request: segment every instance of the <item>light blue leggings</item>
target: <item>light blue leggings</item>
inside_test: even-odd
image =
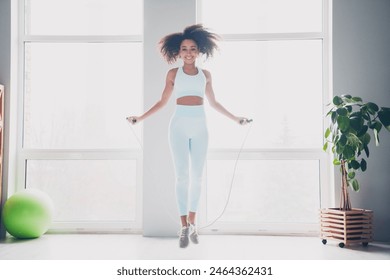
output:
[[[169,131],[169,141],[174,163],[176,178],[176,195],[180,216],[188,215],[189,212],[196,212],[198,205],[201,191],[202,177],[208,146],[208,133],[205,115],[203,106],[194,106],[176,105],[176,110],[171,120]]]

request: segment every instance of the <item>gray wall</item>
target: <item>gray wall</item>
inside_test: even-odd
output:
[[[143,232],[145,236],[177,236],[177,231],[180,226],[179,214],[177,210],[174,188],[174,171],[170,153],[167,133],[170,117],[174,108],[173,97],[167,106],[144,122],[144,137],[143,216]],[[144,98],[145,110],[149,109],[160,98],[165,85],[165,79],[168,69],[177,66],[167,64],[157,50],[157,44],[162,37],[173,32],[180,32],[187,26],[195,23],[196,16],[195,9],[195,0],[178,1],[174,0],[145,0],[144,9],[145,13],[144,40]]]
[[[9,99],[11,79],[11,53],[10,55],[11,47],[11,30],[10,26],[11,20],[11,0],[1,0],[0,3],[0,84],[3,84],[5,87],[5,122],[7,122],[7,115],[9,111]],[[4,161],[3,178],[2,191],[2,195],[0,203],[0,216],[1,218],[2,207],[5,200],[7,194],[5,186],[7,186],[7,181],[8,159],[6,151],[8,150],[8,143],[7,138],[8,132],[8,125],[5,125],[5,133],[4,137],[5,143],[4,149],[5,155]],[[0,239],[5,237],[5,231],[3,226],[0,222]]]
[[[362,97],[364,101],[376,102],[379,106],[390,107],[390,0],[333,0],[333,94],[349,94]],[[378,241],[390,241],[390,132],[383,130],[380,136],[381,143],[377,148],[374,143],[370,147],[370,157],[368,161],[368,170],[359,175],[361,189],[359,193],[351,192],[352,206],[358,208],[372,209],[374,213],[374,239]],[[337,179],[336,186],[340,185]]]

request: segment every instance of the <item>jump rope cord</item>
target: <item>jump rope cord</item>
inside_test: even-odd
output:
[[[252,126],[252,120],[248,121],[249,126],[239,150],[236,158],[233,170],[233,173],[230,185],[228,196],[223,209],[219,215],[210,223],[204,226],[199,227],[199,229],[204,229],[211,226],[212,225],[218,221],[224,214],[225,213],[227,208],[230,201],[232,191],[237,168],[239,160],[246,142],[248,136],[251,130]],[[142,150],[143,151],[144,151],[143,146],[141,142],[131,125],[130,126],[131,130],[138,143]],[[172,216],[170,215],[169,215],[172,220],[173,220]],[[178,222],[175,223],[179,224]]]
[[[230,199],[234,183],[234,181],[238,164],[239,160],[246,142],[248,136],[251,130],[252,126],[252,119],[249,123],[249,128],[248,128],[244,138],[237,155],[234,166],[233,171],[233,173],[230,185],[228,196],[225,203],[224,207],[220,214],[210,223],[206,225],[199,228],[199,229],[203,229],[209,227],[219,220],[224,214],[230,201]]]
[[[133,135],[136,140],[142,151],[144,151],[144,148],[141,141],[135,132],[135,131],[130,123],[126,120],[128,122],[131,129]],[[173,218],[170,212],[170,210],[169,212],[165,203],[164,204],[164,208],[167,213],[167,214],[173,222],[174,222],[178,225],[180,224],[177,218]],[[150,174],[153,181],[155,181],[155,176],[153,174],[154,172],[144,164],[144,166]],[[168,192],[163,192],[166,193]],[[157,182],[153,182],[155,183]]]

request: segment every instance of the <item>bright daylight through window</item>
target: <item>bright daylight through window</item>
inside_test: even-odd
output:
[[[24,28],[20,35],[22,42],[21,48],[24,62],[23,81],[23,100],[22,125],[23,129],[19,142],[20,157],[18,174],[21,187],[42,189],[51,196],[56,206],[53,227],[63,230],[84,229],[119,229],[140,227],[140,195],[141,153],[139,145],[129,129],[125,118],[129,111],[139,111],[142,106],[142,58],[143,0],[109,0],[93,1],[87,0],[25,0],[20,12],[23,16]],[[142,125],[134,128],[140,138]],[[110,207],[101,207],[106,201],[110,201]]]
[[[244,129],[235,125],[211,110],[209,111],[210,153],[207,168],[207,191],[205,191],[204,224],[212,221],[222,213],[231,190],[230,201],[223,215],[214,226],[222,231],[303,233],[316,230],[320,205],[320,198],[324,182],[320,172],[327,172],[327,160],[321,149],[323,141],[323,99],[327,94],[325,73],[327,52],[326,13],[321,0],[244,0],[240,1],[228,0],[216,0],[212,1],[199,1],[199,21],[222,36],[223,41],[220,45],[220,52],[212,59],[204,63],[203,68],[210,69],[213,74],[213,84],[216,95],[228,109],[253,117],[252,128]],[[248,132],[237,166],[235,178],[232,176],[238,154],[245,137]]]

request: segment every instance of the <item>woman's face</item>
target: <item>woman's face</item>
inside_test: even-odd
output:
[[[180,50],[179,54],[180,58],[184,61],[184,63],[190,64],[195,63],[195,61],[199,54],[198,46],[197,46],[196,42],[190,39],[187,39],[183,40],[180,46]]]

